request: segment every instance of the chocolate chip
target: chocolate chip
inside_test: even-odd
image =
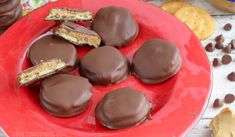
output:
[[[214,58],[213,61],[213,66],[216,67],[221,65],[221,63],[219,59],[218,58]]]
[[[212,52],[216,49],[215,48],[212,43],[210,43],[206,45],[205,50],[208,52]]]
[[[230,103],[234,102],[235,98],[233,94],[227,94],[224,98],[225,103]]]
[[[223,43],[224,41],[224,36],[221,34],[219,35],[215,38],[216,43],[217,42]]]
[[[235,39],[230,42],[230,43],[232,47],[232,49],[235,49]]]
[[[223,49],[224,45],[223,46],[223,42],[218,42],[215,44],[215,48],[219,49]]]
[[[224,26],[224,30],[226,31],[230,31],[232,28],[232,24],[228,23]]]
[[[227,54],[223,56],[222,59],[222,63],[225,65],[229,64],[230,62],[231,64],[232,58],[230,55]]]
[[[227,77],[229,79],[227,80],[234,81],[235,81],[235,72],[230,72],[232,73],[229,73]]]
[[[218,108],[223,106],[223,102],[221,100],[217,98],[217,99],[214,100],[213,106],[214,108]]]
[[[227,53],[231,53],[232,49],[232,47],[230,43],[229,45],[223,48],[223,52]]]

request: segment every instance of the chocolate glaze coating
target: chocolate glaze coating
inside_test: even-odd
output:
[[[57,58],[62,60],[66,63],[67,63],[69,67],[64,70],[65,72],[70,71],[78,66],[78,58],[76,49],[73,45],[66,41],[55,36],[51,35],[48,35],[41,38],[34,43],[32,45],[29,50],[28,56],[30,60],[33,65],[39,64],[41,61],[45,61],[50,59]]]
[[[40,101],[43,108],[49,113],[59,117],[70,117],[78,114],[84,111],[92,96],[92,94],[91,90],[92,86],[87,79],[79,76],[77,76],[66,74],[57,74],[46,79],[41,82],[40,95]]]
[[[128,87],[123,88],[119,89],[110,92],[104,96],[102,100],[97,104],[95,112],[96,112],[96,117],[102,125],[103,125],[108,128],[113,129],[121,129],[131,127],[137,125],[141,123],[147,119],[152,106],[151,104],[144,95],[143,93]]]
[[[1,14],[0,17],[1,15],[0,20],[0,28],[7,28],[17,21],[17,20],[21,15],[22,10],[22,6],[20,5],[18,6],[14,9],[12,9],[12,10]]]
[[[101,9],[97,12],[92,25],[93,30],[97,32],[101,37],[105,45],[113,46],[119,48],[127,45],[134,41],[134,40],[137,36],[139,31],[139,28],[137,23],[131,14],[127,9],[119,7],[106,7]]]
[[[181,66],[182,62],[182,60],[179,52],[176,46],[175,45],[163,40],[157,39],[152,39],[147,41],[143,44],[143,45],[134,55],[132,65],[134,73],[137,77],[139,77],[142,82],[149,84],[161,83],[175,75],[179,70]]]
[[[99,47],[95,49],[93,49],[85,55],[81,61],[79,69],[80,74],[85,77],[89,79],[92,82],[96,84],[107,85],[109,85],[117,83],[127,78],[127,77],[129,73],[129,62],[126,57],[123,56],[120,52],[120,51],[115,48],[108,46],[102,46],[104,47]]]
[[[1,14],[9,11],[15,8],[20,4],[20,0],[8,0],[8,1],[0,3],[0,17],[1,15]]]

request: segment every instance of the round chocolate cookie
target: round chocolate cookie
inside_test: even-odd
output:
[[[102,100],[97,104],[95,112],[96,113],[96,117],[102,125],[108,128],[113,129],[121,129],[131,127],[139,124],[146,120],[149,116],[150,111],[152,106],[143,93],[128,87],[123,88],[119,89],[110,92],[104,96]]]
[[[91,93],[92,86],[87,79],[79,76],[77,76],[66,74],[57,74],[46,79],[41,82],[40,93],[40,101],[43,108],[49,113],[59,117],[69,117],[74,116],[80,113],[85,109],[89,102],[92,96],[92,91]]]
[[[76,49],[73,45],[66,41],[55,36],[51,35],[48,35],[41,38],[32,44],[32,45],[29,50],[28,56],[32,64],[35,65],[40,63],[43,61],[49,60],[55,58],[61,59],[62,60],[70,66],[63,71],[67,71],[66,72],[76,68],[78,64],[78,58]]]
[[[9,1],[2,0],[6,2],[1,2],[1,0],[0,1],[0,15],[3,13],[7,12],[15,8],[19,5],[21,0],[7,0]]]
[[[137,23],[131,14],[127,9],[119,7],[106,7],[101,9],[97,12],[92,25],[93,30],[97,32],[101,37],[105,45],[113,46],[119,48],[127,45],[134,41],[138,34],[139,30],[138,24]]]
[[[22,10],[22,6],[20,4],[18,7],[10,11],[0,14],[0,28],[4,28],[5,29],[12,25],[14,23],[19,19],[17,18],[20,18]]]
[[[137,77],[139,77],[142,82],[149,84],[161,83],[175,75],[179,70],[181,66],[182,62],[182,60],[179,52],[177,48],[174,44],[169,43],[169,42],[158,39],[153,39],[146,41],[142,46],[134,55],[132,65],[134,73]]]
[[[113,47],[108,46],[105,46],[94,49],[93,49],[85,55],[81,61],[79,69],[80,74],[85,77],[89,79],[92,82],[96,84],[107,85],[109,85],[117,83],[127,78],[127,77],[129,73],[129,63],[128,59],[121,54],[120,51]]]

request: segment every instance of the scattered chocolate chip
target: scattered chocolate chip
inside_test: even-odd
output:
[[[232,47],[230,43],[229,45],[223,48],[223,52],[227,53],[231,53],[232,49]]]
[[[218,42],[215,44],[215,48],[218,49],[223,49],[224,45],[223,46],[223,42]]]
[[[214,100],[213,106],[214,108],[218,108],[223,106],[223,102],[221,100],[217,98],[217,99]]]
[[[235,72],[230,72],[232,73],[229,73],[227,77],[229,79],[227,80],[234,81],[235,81]]]
[[[224,98],[225,103],[230,103],[234,102],[235,98],[235,96],[232,94],[227,94]]]
[[[232,49],[235,49],[235,39],[230,42],[230,43],[232,47]]]
[[[208,52],[212,52],[216,49],[215,48],[212,43],[210,43],[206,45],[205,50]]]
[[[223,43],[224,41],[224,36],[221,34],[219,35],[215,38],[216,43],[217,42]]]
[[[230,31],[232,28],[232,24],[228,23],[224,26],[224,30],[226,31]]]
[[[221,65],[221,63],[219,59],[218,58],[214,58],[213,61],[213,66],[216,67]]]
[[[223,56],[222,59],[222,63],[225,65],[229,64],[230,62],[231,64],[232,58],[230,55],[227,54]]]

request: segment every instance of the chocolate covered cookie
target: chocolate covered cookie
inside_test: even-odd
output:
[[[134,73],[141,81],[145,83],[150,84],[160,83],[165,81],[175,75],[179,70],[181,66],[182,62],[182,60],[179,52],[176,46],[175,45],[163,40],[157,39],[153,39],[146,41],[138,51],[134,54],[133,59],[132,65]]]
[[[85,77],[89,79],[92,82],[96,84],[107,85],[109,85],[117,83],[127,78],[127,77],[129,73],[129,63],[126,57],[123,56],[120,52],[120,51],[115,48],[108,46],[102,46],[104,47],[99,47],[95,49],[93,49],[85,55],[81,61],[79,69],[80,74]]]
[[[119,48],[127,45],[134,41],[138,34],[139,30],[138,24],[137,23],[131,14],[127,9],[120,7],[106,7],[101,9],[97,12],[92,25],[93,30],[97,32],[101,37],[105,45],[107,45]]]
[[[61,60],[59,59],[50,59],[52,60],[45,61],[32,67],[28,68],[29,69],[24,70],[17,75],[17,79],[20,86],[27,86],[29,85],[40,81],[55,74],[60,72],[62,70],[67,67],[67,64]]]
[[[152,106],[151,104],[148,100],[143,93],[131,88],[127,87],[119,89],[113,91],[106,94],[101,101],[97,104],[95,112],[96,113],[96,117],[102,125],[108,128],[113,129],[120,129],[132,127],[141,123],[146,120],[149,116],[149,112],[150,112]]]
[[[87,79],[79,76],[77,76],[66,74],[57,74],[46,79],[41,82],[40,95],[40,101],[43,108],[48,112],[53,115],[60,117],[69,117],[74,116],[84,111],[90,100],[92,96],[92,86]]]
[[[18,5],[15,9],[9,10],[11,11],[5,12],[0,14],[0,29],[6,29],[18,20],[18,18],[22,17],[21,16],[22,8],[20,4],[19,7]]]
[[[3,0],[3,2],[0,1],[0,15],[3,13],[7,12],[15,8],[19,5],[20,5],[20,0],[11,0],[5,1]]]
[[[54,34],[76,45],[81,46],[88,45],[92,46],[97,47],[100,45],[101,41],[101,39],[99,35],[95,32],[89,29],[75,23],[71,22],[64,22],[59,26],[54,29]]]
[[[7,21],[8,20],[10,20],[15,17],[15,13],[20,9],[18,8],[13,9],[11,10],[0,14],[1,18],[0,16],[0,25],[1,25]],[[22,7],[20,5],[17,7]]]
[[[78,9],[72,8],[52,8],[49,13],[45,19],[45,20],[52,21],[91,21],[93,17],[92,14],[92,12],[85,10]]]
[[[55,58],[60,59],[65,62],[69,66],[63,71],[69,71],[77,67],[78,62],[78,58],[76,49],[73,45],[66,41],[55,36],[51,35],[47,35],[34,42],[30,48],[28,53],[28,57],[33,65],[39,64],[40,62]]]

